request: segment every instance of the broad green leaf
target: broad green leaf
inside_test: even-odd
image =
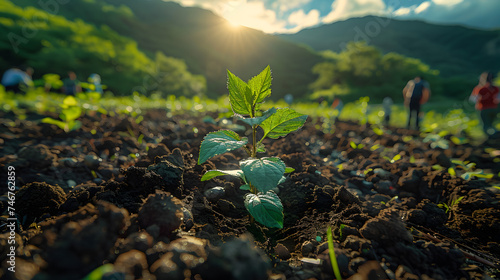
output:
[[[285,172],[286,173],[291,173],[295,171],[295,169],[290,167],[286,167]]]
[[[250,191],[250,186],[247,184],[245,184],[241,186],[240,187],[241,190],[246,190]]]
[[[357,147],[357,145],[352,141],[350,141],[350,144],[351,148],[356,149]]]
[[[299,113],[291,109],[287,108],[281,108],[283,109],[278,109],[276,113],[271,116],[264,121],[260,125],[264,131],[264,135],[262,139],[269,137],[275,139],[286,135],[291,132],[296,130],[303,126],[308,116]]]
[[[248,182],[254,186],[260,192],[264,193],[276,187],[281,179],[286,169],[284,162],[278,158],[270,158],[266,157],[259,159],[251,159],[245,160],[240,162],[241,169],[244,171],[244,175]]]
[[[265,98],[271,95],[271,84],[272,80],[270,66],[267,66],[261,73],[254,77],[248,82],[248,86],[249,86],[252,92],[253,98],[253,104],[254,106],[259,103],[263,102]]]
[[[202,176],[201,181],[206,181],[219,176],[223,176],[228,175],[238,177],[243,179],[244,178],[243,171],[241,170],[226,170],[228,171],[220,170],[212,170],[208,171]]]
[[[201,144],[199,157],[198,160],[198,165],[203,163],[210,158],[241,147],[248,143],[248,138],[240,138],[239,135],[232,131],[228,130],[219,130],[219,131],[208,133],[204,138]]]
[[[255,125],[259,125],[277,111],[274,107],[264,112],[262,116],[258,117],[250,118],[244,118],[243,116],[239,115],[235,115],[236,117],[247,124],[251,126]]]
[[[232,109],[234,113],[244,115],[250,115],[250,117],[255,117],[253,116],[252,107],[253,101],[252,92],[249,86],[242,80],[238,77],[233,74],[227,69],[228,77],[228,82],[229,98]]]
[[[245,206],[249,212],[255,219],[258,222],[267,227],[283,228],[283,217],[284,217],[282,204],[278,196],[274,192],[270,191],[263,194],[264,193],[256,194],[247,194],[245,197]]]

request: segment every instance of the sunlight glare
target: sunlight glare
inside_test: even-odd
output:
[[[234,21],[228,20],[226,18],[228,26],[233,29],[239,29],[240,26],[241,28],[241,24],[238,23]]]

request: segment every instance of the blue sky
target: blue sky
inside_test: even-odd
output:
[[[449,24],[457,24],[479,28],[500,28],[500,0],[172,0],[184,6],[196,6],[211,10],[215,13],[225,18],[236,26],[242,25],[261,30],[267,33],[294,33],[302,29],[354,17],[369,15],[377,15],[400,19],[419,19],[434,23]]]

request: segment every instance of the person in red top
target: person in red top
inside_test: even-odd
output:
[[[499,101],[499,88],[492,84],[493,74],[488,72],[483,72],[479,79],[479,83],[473,90],[470,97],[471,101],[475,102],[475,106],[478,111],[480,111],[480,117],[483,123],[483,129],[486,134],[489,138],[495,134],[496,130],[493,125],[493,122],[497,114],[497,108]]]

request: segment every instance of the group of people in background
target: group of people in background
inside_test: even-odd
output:
[[[493,81],[494,75],[490,72],[483,72],[480,76],[478,85],[473,90],[470,96],[469,100],[475,104],[475,108],[479,111],[479,115],[483,125],[483,131],[489,139],[496,139],[500,138],[500,134],[493,125],[499,111],[498,109],[500,101],[499,87],[493,85]],[[431,95],[431,91],[429,83],[421,76],[417,76],[409,81],[403,89],[404,106],[408,108],[407,128],[419,130],[421,121],[422,106],[428,101]],[[383,125],[389,126],[392,112],[392,107],[394,103],[392,98],[388,96],[382,100],[382,106],[384,113]],[[332,108],[336,110],[339,99],[335,98],[332,104]]]
[[[469,99],[471,102],[475,103],[475,108],[479,111],[479,115],[483,125],[483,131],[489,139],[499,138],[498,132],[495,128],[493,123],[498,113],[498,105],[500,102],[499,88],[493,85],[493,81],[494,75],[490,72],[483,72],[480,76],[478,85],[473,89]],[[404,103],[408,110],[408,119],[407,126],[409,130],[412,126],[412,119],[415,118],[415,129],[419,129],[420,120],[419,115],[421,110],[421,106],[428,101],[431,93],[429,83],[424,80],[421,76],[417,76],[412,81],[411,79],[403,89]],[[384,98],[384,109],[386,106],[386,101]]]
[[[10,91],[17,93],[26,92],[30,88],[34,87],[34,84],[32,76],[34,72],[33,68],[29,67],[16,66],[6,71],[3,75],[0,83],[4,86],[6,91]],[[69,71],[67,77],[62,80],[63,85],[61,89],[62,93],[75,96],[78,93],[82,92],[82,83],[77,79],[77,75],[73,71]],[[100,75],[94,73],[89,76],[86,90],[96,92],[103,93],[103,88],[102,88]]]
[[[498,112],[498,105],[500,102],[499,87],[493,85],[493,74],[489,72],[484,72],[480,76],[478,85],[473,90],[470,96],[469,100],[475,103],[475,107],[479,112],[480,118],[482,122],[484,133],[490,138],[498,138],[499,134],[493,124]],[[429,83],[421,76],[417,76],[406,84],[403,90],[404,103],[408,110],[408,116],[407,127],[409,130],[414,122],[414,128],[419,130],[420,126],[420,115],[422,107],[430,98],[431,92]],[[18,93],[25,91],[34,86],[32,76],[34,72],[33,68],[29,67],[14,67],[4,72],[1,82],[6,91],[11,91]],[[69,71],[67,78],[63,79],[62,92],[67,95],[75,95],[82,92],[82,86],[76,75],[73,71]],[[91,74],[88,79],[87,87],[87,91],[103,92],[100,75],[96,74]],[[384,119],[384,125],[389,125],[393,102],[389,96],[383,99]],[[332,104],[332,108],[342,110],[341,99],[336,98]],[[285,99],[290,105],[293,101],[293,96],[287,95]]]

